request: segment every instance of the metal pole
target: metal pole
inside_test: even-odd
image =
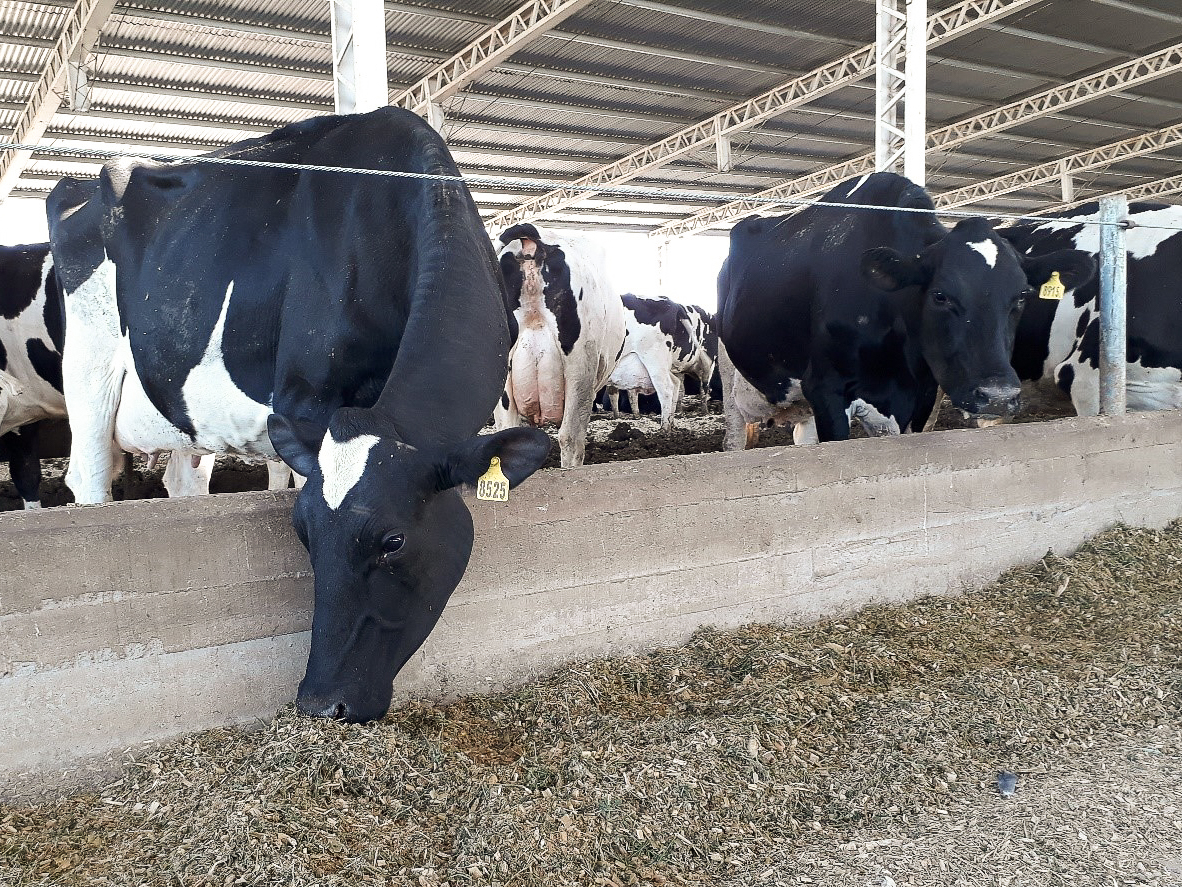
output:
[[[922,188],[926,183],[926,96],[927,0],[908,0],[906,10],[905,66],[904,101],[904,142],[903,175]]]
[[[359,113],[389,105],[388,76],[386,53],[385,9],[382,0],[329,0],[331,15],[331,31],[333,52],[334,96],[336,113]]]
[[[876,90],[875,127],[875,170],[880,171],[894,171],[902,157],[904,132],[898,125],[899,105],[903,97],[905,76],[902,67],[902,57],[906,28],[905,0],[876,0],[876,40],[875,63]]]
[[[1126,369],[1127,365],[1126,310],[1126,274],[1127,256],[1124,223],[1127,219],[1128,202],[1124,194],[1100,199],[1100,287],[1099,300],[1100,322],[1100,396],[1099,407],[1101,415],[1120,415],[1126,412]]]

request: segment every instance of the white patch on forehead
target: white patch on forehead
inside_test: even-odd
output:
[[[998,253],[998,249],[995,243],[987,239],[979,242],[972,243],[968,243],[967,246],[981,255],[984,259],[988,267],[993,268],[995,265]]]
[[[326,432],[319,454],[319,462],[323,479],[323,493],[325,501],[331,510],[336,510],[350,491],[359,481],[364,472],[370,451],[380,439],[375,435],[361,435],[342,442],[333,439],[330,432]]]

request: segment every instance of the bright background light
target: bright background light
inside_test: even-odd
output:
[[[697,304],[713,312],[716,307],[716,277],[729,247],[726,236],[695,236],[672,241],[667,252],[664,289],[659,284],[657,242],[643,234],[590,231],[585,236],[602,244],[607,254],[610,276],[620,291],[651,297],[663,295],[683,304]],[[9,198],[0,205],[0,244],[45,242],[48,238],[43,199]]]

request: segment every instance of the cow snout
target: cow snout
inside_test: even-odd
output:
[[[977,415],[1004,418],[1012,417],[1017,413],[1020,405],[1020,387],[1004,385],[1002,386],[978,386],[973,393],[973,412]]]
[[[297,710],[302,714],[313,717],[325,718],[350,722],[355,719],[349,717],[352,713],[350,707],[345,701],[302,696],[297,698]]]

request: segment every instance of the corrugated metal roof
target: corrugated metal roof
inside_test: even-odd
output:
[[[530,176],[555,188],[873,40],[874,3],[867,0],[596,0],[446,101],[444,131],[463,170],[486,175]],[[211,147],[332,109],[328,4],[323,0],[141,0],[116,6],[95,52],[93,106],[88,114],[57,113],[42,143],[178,154]],[[1176,0],[1046,0],[938,48],[928,62],[928,125],[933,128],[1064,83],[1182,40],[1182,12]],[[719,173],[712,149],[704,147],[635,178],[633,184],[710,192],[718,204],[762,190],[872,148],[873,77],[848,86],[733,136],[734,169]],[[1182,121],[1182,74],[1175,74],[930,155],[929,187],[935,191],[957,188]],[[520,5],[519,0],[388,0],[385,7],[390,90],[412,83]],[[10,0],[0,6],[0,127],[10,133],[71,7],[68,0]],[[587,199],[555,214],[556,220],[644,230],[709,206],[710,202],[611,196]],[[1082,173],[1074,182],[1079,198],[1182,172],[1182,151],[1170,150]],[[30,162],[16,192],[44,194],[61,174],[95,174],[97,164],[37,153]],[[1060,201],[1057,182],[1003,195],[979,204],[983,212],[1035,210]],[[488,216],[537,194],[539,189],[510,184],[474,186]],[[929,11],[946,8],[956,0],[938,0]]]

